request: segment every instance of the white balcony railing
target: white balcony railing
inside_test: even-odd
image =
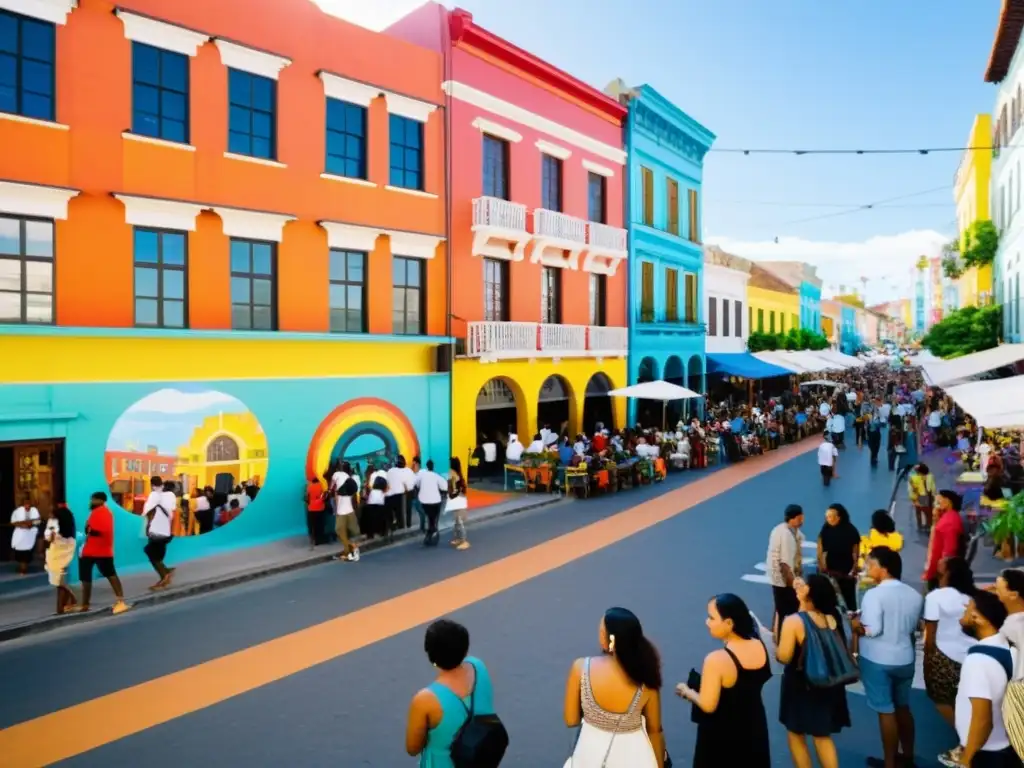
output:
[[[526,206],[501,199],[492,197],[481,197],[473,200],[473,225],[496,228],[513,231],[526,231],[527,211]]]
[[[623,327],[609,327],[510,322],[485,321],[468,323],[466,350],[467,357],[509,358],[558,357],[590,357],[624,355],[627,349],[627,329]]]
[[[534,234],[541,237],[546,237],[583,244],[587,242],[586,232],[588,223],[582,219],[558,212],[539,208],[534,211]]]
[[[588,244],[595,247],[620,252],[627,252],[627,234],[625,229],[592,222],[588,224]]]

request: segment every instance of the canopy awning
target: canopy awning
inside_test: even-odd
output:
[[[943,387],[966,383],[976,376],[1007,366],[1013,365],[1024,361],[1024,344],[1005,344],[991,349],[947,360],[925,360],[920,362],[926,378],[931,385]]]
[[[832,361],[847,368],[855,367],[858,368],[864,367],[866,363],[857,357],[845,354],[837,350],[828,349],[812,351],[814,355],[825,360]]]
[[[707,353],[708,373],[720,373],[752,379],[761,379],[790,375],[791,371],[778,365],[761,360],[748,352],[740,353]]]
[[[1001,379],[971,382],[950,387],[946,392],[962,409],[975,418],[980,426],[990,428],[1015,428],[1024,426],[1024,375]]]
[[[640,383],[608,392],[609,396],[624,397],[630,397],[640,399],[655,400],[663,402],[702,397],[702,395],[689,389],[663,380]]]

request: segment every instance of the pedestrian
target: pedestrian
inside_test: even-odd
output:
[[[888,468],[890,472],[894,471],[896,466],[897,460],[901,454],[906,454],[905,437],[906,437],[903,426],[903,418],[898,412],[893,411],[890,416],[888,440],[887,446]]]
[[[934,477],[926,463],[918,463],[908,477],[908,494],[914,508],[916,521],[918,530],[928,530],[931,526],[932,513],[935,503],[936,487]]]
[[[434,471],[434,464],[433,460],[428,460],[425,469],[420,471],[417,476],[417,483],[418,495],[417,502],[424,511],[427,525],[425,533],[424,546],[437,546],[439,540],[438,523],[441,511],[443,496],[448,491],[448,484],[446,479]]]
[[[453,744],[470,716],[495,716],[493,685],[488,669],[480,659],[468,655],[470,644],[469,631],[462,625],[447,619],[442,619],[432,623],[425,632],[424,649],[428,659],[438,673],[430,685],[416,693],[412,699],[408,714],[406,734],[406,751],[411,757],[419,756],[419,768],[455,768],[452,753]]]
[[[402,455],[398,455],[393,466],[386,471],[387,487],[385,498],[391,521],[392,530],[399,530],[411,525],[411,510],[409,504],[408,492],[415,486],[415,476],[406,465],[406,458]]]
[[[342,544],[342,549],[338,556],[339,561],[358,562],[360,558],[359,547],[352,541],[361,534],[355,506],[360,490],[358,474],[353,472],[349,462],[343,461],[332,477],[331,488],[334,497],[335,519],[335,531]],[[374,513],[383,509],[383,493],[378,492],[380,497],[375,497]]]
[[[311,476],[308,481],[304,497],[306,508],[306,520],[311,552],[318,544],[322,543],[324,527],[323,519],[326,507],[326,496],[323,486],[317,477]]]
[[[30,497],[25,496],[22,505],[16,508],[11,515],[11,522],[13,529],[11,545],[18,572],[22,576],[27,575],[35,554],[35,550],[41,518],[38,509],[34,506]]]
[[[106,503],[108,499],[106,492],[99,491],[92,494],[90,501],[90,513],[85,526],[86,539],[79,554],[79,578],[82,583],[82,594],[80,603],[73,608],[77,612],[89,612],[91,601],[93,570],[97,570],[110,584],[115,596],[115,602],[112,611],[115,616],[126,611],[131,607],[124,600],[123,587],[115,569],[113,544],[114,530],[113,516]]]
[[[762,697],[762,688],[773,677],[768,652],[759,635],[759,629],[747,605],[736,595],[727,593],[716,596],[708,603],[706,624],[712,637],[723,643],[723,648],[712,652],[705,657],[700,675],[691,674],[691,681],[676,686],[676,694],[694,704],[694,717],[698,726],[693,768],[716,768],[720,766],[742,766],[750,768],[770,768],[771,758],[767,718]],[[744,736],[737,740],[736,733],[742,729]]]
[[[784,618],[799,611],[799,605],[793,586],[795,579],[802,574],[803,536],[800,529],[804,521],[804,512],[799,505],[789,504],[784,511],[784,521],[776,526],[771,532],[766,560],[767,573],[772,586],[775,611],[775,616],[773,625],[776,642]]]
[[[76,529],[74,516],[64,503],[58,503],[45,528],[44,537],[48,544],[45,559],[45,566],[49,576],[50,584],[56,588],[56,614],[63,614],[76,604],[77,600],[67,581],[67,570],[74,557],[76,544]]]
[[[818,537],[817,546],[818,570],[834,580],[847,609],[856,610],[856,578],[858,558],[861,537],[859,532],[850,520],[849,514],[844,505],[835,502],[826,510],[824,523]]]
[[[962,629],[961,619],[976,590],[971,569],[963,558],[948,558],[939,563],[939,587],[925,596],[923,615],[924,629],[924,655],[923,672],[927,695],[949,726],[955,729],[954,709],[962,663],[972,642]],[[959,747],[944,754],[950,760],[958,760]]]
[[[878,466],[878,456],[880,449],[884,424],[884,420],[881,416],[881,401],[875,397],[871,413],[866,422],[866,436],[870,454],[870,462],[872,467]]]
[[[967,652],[962,666],[955,707],[956,729],[962,751],[956,764],[975,768],[1019,768],[1023,764],[1011,745],[1003,715],[1003,704],[1008,683],[1012,680],[1021,650],[1010,645],[1000,631],[1007,617],[1007,611],[997,595],[982,591],[974,595],[961,620],[964,631],[976,640]]]
[[[605,612],[599,627],[599,640],[602,656],[576,659],[567,678],[564,706],[565,725],[580,730],[568,764],[580,768],[661,768],[664,762],[665,746],[662,725],[660,692],[662,687],[661,661],[657,650],[644,633],[638,618],[628,609],[611,608]]]
[[[806,580],[798,579],[794,585],[799,602],[799,612],[786,618],[782,626],[776,654],[777,660],[785,665],[780,695],[779,720],[786,728],[789,748],[795,767],[804,768],[812,765],[806,737],[811,737],[818,760],[823,768],[838,768],[839,764],[833,736],[851,725],[845,686],[840,684],[827,687],[812,686],[808,681],[804,662],[807,652],[808,632],[836,633],[841,644],[845,646],[850,640],[844,637],[835,588],[824,574],[812,574]]]
[[[164,589],[171,585],[175,569],[167,567],[164,563],[168,546],[172,539],[172,516],[177,510],[177,499],[172,489],[174,484],[165,485],[161,477],[153,476],[150,480],[151,489],[143,508],[147,541],[143,550],[160,579],[148,589],[152,591]]]
[[[931,530],[926,559],[926,567],[922,577],[929,590],[937,587],[938,567],[942,559],[966,555],[966,537],[960,512],[962,507],[962,497],[953,490],[940,490],[937,495],[936,510],[938,517]]]
[[[822,478],[823,486],[829,487],[833,478],[838,478],[837,470],[838,456],[839,454],[836,445],[831,440],[833,434],[826,430],[823,434],[823,439],[817,450],[817,457],[820,474]]]
[[[468,499],[466,493],[466,484],[462,473],[461,462],[458,457],[451,457],[449,466],[448,489],[448,497],[445,509],[452,512],[454,516],[454,524],[452,544],[456,549],[465,550],[470,547],[466,531],[466,522],[468,511]]]
[[[847,427],[845,414],[836,411],[830,418],[829,427],[826,431],[830,432],[833,445],[838,449],[845,450],[845,432]]]
[[[194,516],[199,534],[208,533],[214,529],[214,512],[212,504],[214,492],[212,487],[207,486],[199,491],[195,497],[194,510]]]
[[[892,768],[914,762],[914,720],[909,704],[910,693],[915,674],[915,635],[922,615],[923,599],[918,591],[900,581],[902,574],[902,560],[899,554],[885,547],[878,547],[871,551],[866,561],[867,573],[877,586],[866,592],[861,602],[861,614],[852,620],[853,629],[860,636],[859,651],[859,667],[868,707],[878,715],[884,758],[868,757],[868,765],[880,768]]]
[[[426,533],[427,529],[425,511],[422,504],[418,498],[418,493],[414,492],[412,495],[412,506],[415,510],[418,517],[420,533]],[[419,488],[419,474],[423,471],[421,457],[417,455],[413,457],[411,465],[411,470],[416,479],[414,483],[414,488]]]

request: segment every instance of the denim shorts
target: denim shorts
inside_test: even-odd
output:
[[[909,698],[915,675],[915,663],[912,662],[904,665],[887,665],[875,663],[861,656],[859,660],[861,679],[869,708],[879,714],[892,714],[896,708],[909,708]]]

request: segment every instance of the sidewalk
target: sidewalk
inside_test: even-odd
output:
[[[184,563],[179,570],[173,587],[159,592],[148,591],[156,578],[154,573],[147,571],[121,576],[126,600],[136,609],[168,602],[237,585],[257,579],[328,562],[338,553],[339,545],[322,545],[311,551],[307,537],[299,536]],[[0,642],[54,629],[85,623],[110,615],[114,595],[105,580],[97,578],[94,582],[92,609],[88,614],[55,615],[55,591],[49,586],[18,592],[7,596],[0,594]],[[501,496],[490,494],[496,502],[475,511],[472,518],[473,525],[501,517],[547,506],[563,501],[565,497],[554,495],[524,494]],[[414,520],[414,528],[395,532],[395,544],[422,537]],[[389,545],[381,539],[362,544],[361,552],[371,552]],[[443,515],[439,527],[442,532],[452,528],[451,515]]]

